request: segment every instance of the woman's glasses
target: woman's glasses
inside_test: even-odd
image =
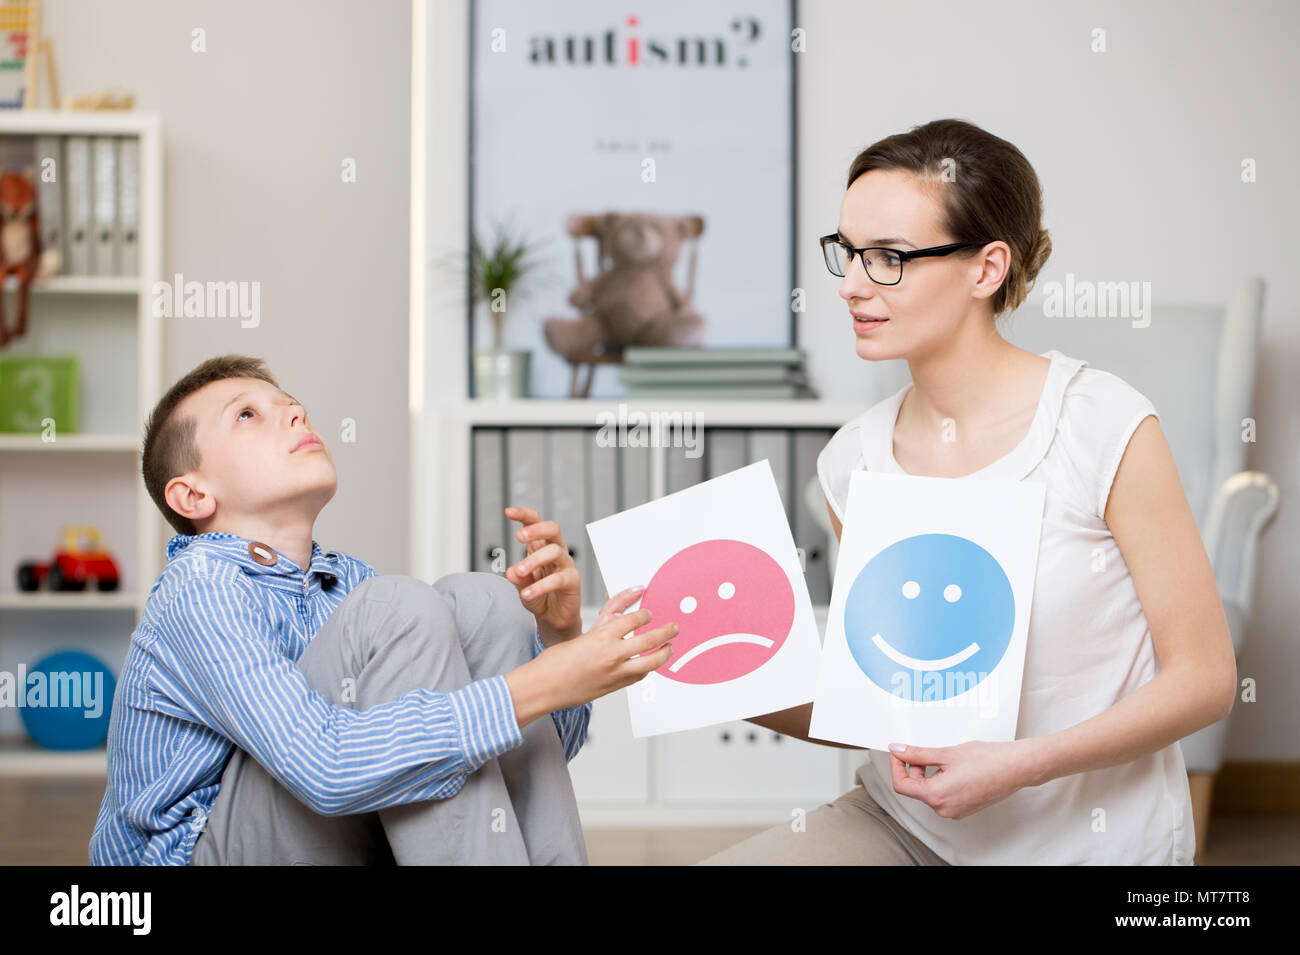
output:
[[[878,285],[895,285],[900,282],[904,263],[911,259],[934,256],[943,256],[964,248],[979,247],[988,243],[954,243],[913,251],[880,247],[854,248],[846,243],[836,233],[821,237],[820,242],[828,270],[837,277],[843,277],[854,255],[859,255],[869,278]]]

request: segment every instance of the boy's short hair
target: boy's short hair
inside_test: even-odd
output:
[[[152,411],[146,423],[142,454],[142,474],[147,491],[168,522],[179,534],[196,535],[198,531],[193,521],[175,512],[165,501],[164,490],[169,480],[198,467],[200,463],[200,451],[195,441],[196,421],[192,415],[178,415],[175,410],[183,400],[209,383],[234,378],[250,378],[265,381],[278,388],[278,384],[266,369],[262,359],[241,355],[229,354],[205,360],[176,382],[163,396]]]

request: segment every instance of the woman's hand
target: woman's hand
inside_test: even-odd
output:
[[[523,560],[506,570],[506,578],[520,590],[521,603],[538,619],[539,634],[545,647],[572,638],[582,632],[580,575],[563,539],[558,525],[552,521],[541,521],[538,512],[529,508],[509,507],[504,510],[507,517],[523,524],[516,536],[527,545],[527,554]]]
[[[931,807],[939,817],[957,819],[964,818],[1005,798],[1020,789],[1033,784],[1034,770],[1025,739],[1011,742],[973,741],[950,747],[924,747],[906,746],[897,751],[892,743],[890,758],[894,790],[900,794],[918,799]],[[926,779],[925,766],[938,765],[938,771]]]

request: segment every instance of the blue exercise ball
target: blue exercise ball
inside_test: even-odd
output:
[[[78,750],[94,748],[106,741],[115,687],[115,679],[106,665],[92,655],[77,651],[60,651],[45,658],[27,671],[25,686],[16,689],[24,695],[24,704],[20,710],[21,717],[28,733],[37,744],[50,750]]]

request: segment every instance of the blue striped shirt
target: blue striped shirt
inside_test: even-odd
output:
[[[249,554],[250,539],[223,532],[172,536],[166,547],[167,564],[152,587],[118,681],[109,723],[107,787],[89,846],[91,864],[188,864],[205,820],[216,799],[226,761],[238,745],[299,800],[323,816],[355,814],[418,801],[454,796],[484,762],[523,744],[505,674],[480,679],[451,692],[420,688],[363,711],[333,705],[311,687],[295,663],[314,635],[353,588],[378,572],[365,562],[314,543],[306,572],[283,553],[272,567],[261,564]],[[568,761],[585,742],[591,704],[584,704],[551,713]],[[534,632],[533,656],[544,650],[538,633]]]

